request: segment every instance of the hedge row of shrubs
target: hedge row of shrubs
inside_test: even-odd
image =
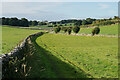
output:
[[[92,25],[95,26],[102,26],[114,24],[118,23],[118,21],[114,21],[108,20],[106,21],[94,21]]]
[[[58,26],[59,27],[56,27],[53,29],[56,34],[61,31],[64,31],[64,33],[68,32],[69,36],[70,35],[72,31],[72,29],[75,34],[76,34],[80,31],[80,27],[79,26],[69,27],[62,27],[62,28]],[[100,30],[100,28],[99,27],[95,27],[92,31],[92,35],[99,34]]]
[[[68,32],[69,36],[70,35],[72,31],[72,29],[74,33],[78,33],[80,31],[80,27],[76,26],[75,27],[71,28],[73,27],[61,27],[63,28],[59,27],[55,27],[54,30],[54,32],[57,33],[61,31],[61,30],[65,32],[64,33]]]

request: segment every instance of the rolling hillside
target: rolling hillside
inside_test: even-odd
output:
[[[13,27],[3,26],[2,29],[2,53],[6,53],[10,52],[13,48],[17,46],[17,44],[19,44],[23,39],[24,41],[24,37],[25,38],[31,34],[36,33],[42,31],[40,30],[36,30],[22,29]]]

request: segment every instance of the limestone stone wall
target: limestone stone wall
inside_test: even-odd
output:
[[[28,58],[30,57],[32,53],[31,53],[33,49],[34,48],[32,42],[31,44],[31,39],[34,39],[32,38],[37,37],[43,34],[43,32],[38,32],[40,33],[33,34],[25,38],[23,42],[18,46],[14,48],[14,50],[9,53],[3,54],[2,54],[0,58],[1,66],[0,72],[1,70],[0,76],[3,78],[25,78],[23,77],[27,76],[27,72],[30,68],[28,65],[26,68],[27,62],[27,58]]]

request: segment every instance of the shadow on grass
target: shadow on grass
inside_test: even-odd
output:
[[[32,43],[33,43],[36,50],[34,50],[34,53],[31,57],[28,63],[29,66],[31,66],[31,69],[29,73],[28,74],[27,78],[88,78],[88,74],[87,74],[83,71],[80,70],[69,64],[64,62],[58,58],[56,56],[52,55],[53,54],[40,46],[35,42],[37,38],[36,36],[33,40],[32,38]]]

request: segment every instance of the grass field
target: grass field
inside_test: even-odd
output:
[[[118,24],[114,25],[112,25],[100,27],[100,34],[109,35],[118,35]],[[79,33],[89,33],[90,34],[91,33],[93,28],[89,28],[87,29],[86,27],[85,29],[81,29]]]
[[[73,27],[74,25],[74,23],[67,23],[66,26],[64,25],[66,24],[62,24],[63,27],[69,27]],[[59,24],[58,25],[59,27]]]
[[[11,51],[16,45],[17,47],[17,44],[21,41],[25,39],[23,38],[25,38],[31,34],[36,33],[42,31],[40,30],[32,30],[26,29],[22,29],[11,27],[3,26],[2,29],[2,53],[7,53]]]
[[[118,24],[112,24],[114,25],[109,25],[100,27],[100,33],[98,34],[107,35],[118,35]],[[79,32],[80,33],[82,33],[91,34],[91,33],[93,29],[94,28],[81,28]],[[48,28],[49,29],[53,27],[50,27],[46,26],[48,25],[44,25],[42,26],[31,26],[31,28]],[[70,27],[70,24],[71,24],[71,28],[72,27],[75,25],[72,23],[69,23],[68,22],[67,26],[65,26],[65,24],[61,24],[64,26],[60,26],[63,27]],[[64,31],[59,31],[62,33],[64,33]],[[72,32],[73,34],[73,31]]]
[[[112,25],[104,26],[100,27],[100,33],[98,34],[109,35],[118,35],[118,24],[114,24],[116,25]],[[84,28],[80,29],[79,33],[82,33],[91,34],[91,33],[93,29],[94,28]],[[64,31],[61,31],[61,33],[64,33]],[[72,32],[73,34],[73,31]]]
[[[49,26],[47,25],[42,25],[40,26],[31,26],[29,27],[36,28],[45,28]]]
[[[69,61],[74,64],[74,66],[72,65],[76,70],[77,72],[75,73],[79,73],[80,71],[79,69],[80,69],[84,71],[85,73],[89,74],[95,78],[105,77],[108,78],[117,78],[118,76],[118,59],[117,55],[118,51],[118,39],[116,36],[115,38],[109,37],[96,37],[78,36],[68,35],[52,34],[48,33],[50,34],[44,34],[44,35],[40,37],[36,40],[39,46],[43,48],[45,50],[49,52],[49,54],[50,54],[60,59],[61,61],[66,63],[67,65]],[[75,70],[69,70],[71,69],[68,67],[67,69],[66,66],[64,65],[59,63],[59,60],[57,63],[57,61],[52,64],[56,64],[57,66],[54,66],[62,73],[64,77],[70,77],[74,71]],[[68,75],[67,76],[67,71],[65,74],[65,72],[68,68],[70,75]],[[82,76],[76,75],[76,77],[80,77]],[[80,68],[78,69],[77,67],[79,67]],[[59,64],[59,67],[56,67],[58,66]],[[64,57],[61,57],[62,56]]]
[[[31,68],[30,72],[27,74],[30,74],[26,77],[29,78],[51,78],[49,79],[58,78],[86,78],[90,77],[90,76],[81,70],[75,69],[77,68],[65,62],[59,58],[55,56],[52,54],[51,53],[51,52],[44,48],[40,46],[36,43],[34,39],[33,38],[32,43],[33,43],[35,48],[32,50],[34,50],[34,54],[32,55],[30,59],[28,59],[28,66],[32,67]],[[55,79],[58,80],[60,79]]]
[[[33,39],[32,43],[33,42],[35,46],[35,50],[33,55],[29,61],[29,64],[32,68],[29,74],[28,78],[91,78],[89,77],[98,78],[104,77],[107,78],[118,78],[118,38],[116,37],[100,37],[84,36],[66,35],[47,33],[49,34],[45,34],[37,38],[36,43]],[[2,53],[7,53],[9,52],[19,43],[26,37],[31,34],[36,33],[41,31],[43,30],[37,30],[23,29],[5,26],[3,26],[2,29]],[[100,27],[101,32],[100,33],[100,34],[109,35],[117,35],[118,33],[118,26],[116,25],[109,25],[111,26],[106,26]],[[92,28],[87,29],[86,27],[85,29],[80,29],[82,30],[78,33],[91,33]]]
[[[40,26],[31,26],[29,27],[36,28],[52,28],[47,26],[49,25],[42,25]],[[65,27],[70,27],[70,26],[73,27],[74,25],[74,23],[67,23],[67,25],[65,26],[65,24],[62,24],[61,28],[62,27],[64,26]],[[58,27],[60,24],[57,24]],[[53,27],[55,26],[53,25],[52,25]]]

